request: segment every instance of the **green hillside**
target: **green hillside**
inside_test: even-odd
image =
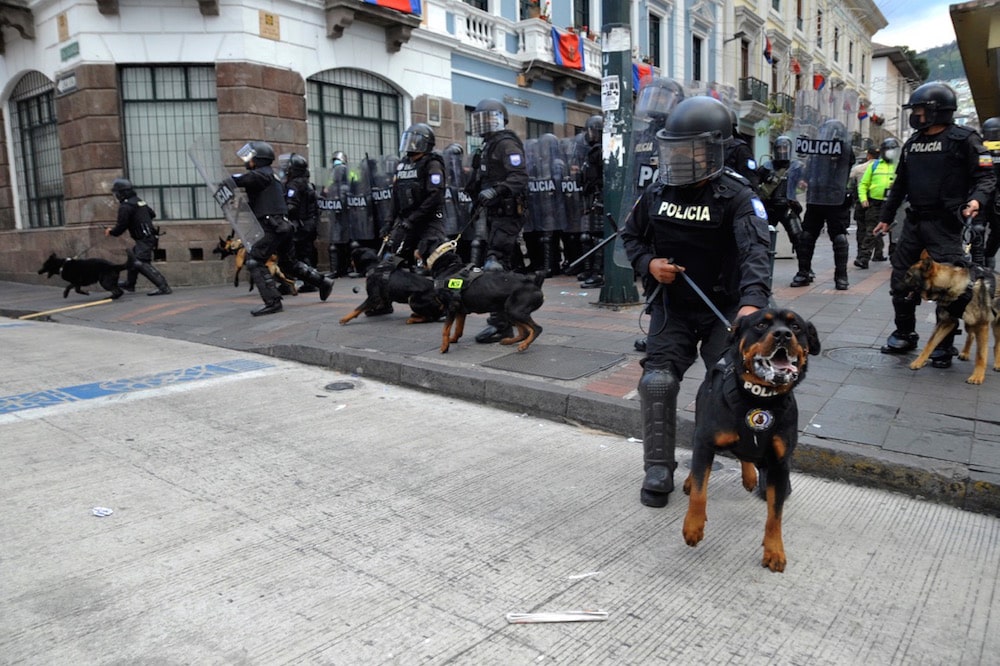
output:
[[[957,41],[934,48],[919,53],[919,57],[926,59],[929,73],[928,80],[949,80],[966,78]]]

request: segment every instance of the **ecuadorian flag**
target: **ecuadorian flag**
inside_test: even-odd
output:
[[[633,90],[638,92],[643,84],[648,80],[652,78],[653,70],[652,66],[648,64],[644,64],[632,63],[633,77]]]
[[[554,61],[558,65],[568,68],[581,70],[585,69],[583,36],[571,33],[562,35],[554,26],[551,30],[553,42]]]
[[[395,10],[400,12],[418,15],[421,15],[421,0],[363,0],[367,3]]]

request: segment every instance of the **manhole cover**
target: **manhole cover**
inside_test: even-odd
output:
[[[878,368],[893,367],[899,365],[901,361],[906,360],[906,356],[883,354],[877,349],[858,347],[844,347],[829,350],[824,354],[830,359],[855,368]]]
[[[355,388],[355,384],[351,382],[342,381],[344,382],[335,382],[328,384],[323,388],[328,391],[340,391],[353,389]]]

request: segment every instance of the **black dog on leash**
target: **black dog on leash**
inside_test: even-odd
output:
[[[69,283],[64,290],[63,297],[67,298],[70,291],[85,295],[90,295],[83,287],[97,283],[106,290],[111,292],[111,298],[116,299],[122,296],[124,292],[118,285],[120,272],[126,269],[128,264],[113,264],[107,260],[96,258],[75,259],[71,258],[61,258],[52,252],[38,271],[38,274],[47,274],[48,279],[57,274]]]
[[[454,240],[438,247],[426,261],[434,278],[436,294],[444,309],[446,317],[442,338],[441,353],[447,353],[450,343],[457,343],[463,334],[466,315],[472,313],[503,312],[517,332],[514,336],[500,341],[502,345],[518,344],[517,351],[524,352],[543,330],[532,318],[532,313],[541,307],[544,301],[542,286],[545,276],[542,271],[527,275],[506,271],[489,271],[475,272],[465,265],[455,250]]]
[[[695,546],[703,539],[706,519],[707,487],[716,451],[729,451],[741,461],[743,487],[751,492],[757,485],[757,468],[765,469],[767,513],[764,533],[762,566],[781,573],[787,565],[781,530],[782,509],[789,490],[790,461],[797,443],[798,413],[793,390],[805,377],[808,356],[820,354],[820,343],[815,326],[790,310],[763,309],[741,318],[732,334],[732,344],[719,363],[710,370],[698,391],[691,471],[684,484],[684,492],[689,495],[689,504],[683,527],[683,536],[688,546]]]
[[[340,325],[346,324],[363,313],[367,316],[372,316],[393,313],[392,303],[407,303],[413,313],[405,322],[409,324],[438,321],[444,314],[442,306],[434,295],[434,282],[430,279],[412,272],[396,258],[380,262],[375,250],[364,247],[358,247],[352,251],[351,260],[358,273],[366,276],[366,290],[367,298],[348,314],[339,320]]]

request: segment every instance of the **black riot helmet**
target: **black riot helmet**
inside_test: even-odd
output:
[[[585,127],[586,139],[589,144],[594,145],[601,142],[602,140],[604,124],[604,119],[602,115],[592,115],[587,119]]]
[[[507,125],[509,118],[505,105],[496,99],[486,98],[478,103],[471,115],[471,131],[473,135],[484,137],[488,134],[502,130]]]
[[[266,166],[271,164],[275,158],[275,151],[269,143],[261,141],[251,141],[246,144],[237,151],[237,154],[244,163],[249,163],[253,159],[256,166]]]
[[[117,178],[113,180],[111,188],[113,194],[119,202],[126,200],[134,194],[134,187],[130,180],[123,178]]]
[[[288,159],[287,166],[285,170],[288,178],[291,179],[302,177],[309,178],[308,162],[303,156],[293,152]]]
[[[723,103],[711,97],[700,96],[686,99],[678,104],[667,118],[665,127],[656,134],[659,150],[660,180],[666,184],[675,186],[692,185],[711,178],[723,172],[725,157],[725,149],[732,139],[732,125],[729,111]]]
[[[775,168],[786,168],[790,165],[793,147],[793,143],[790,137],[782,135],[775,139],[773,150],[772,162]]]
[[[635,105],[634,115],[641,120],[652,121],[658,125],[662,125],[675,107],[685,98],[683,87],[673,79],[658,77],[650,80],[639,92]]]
[[[399,148],[400,154],[407,153],[426,153],[431,151],[435,145],[435,136],[431,127],[424,123],[416,123],[407,128],[402,135]]]
[[[891,137],[887,137],[882,142],[879,149],[879,153],[882,160],[890,163],[894,163],[898,159],[900,151],[900,145],[897,139]]]
[[[337,151],[332,154],[331,160],[331,166],[336,167],[334,166],[342,165],[346,167],[348,164],[348,159],[346,154],[342,151]]]
[[[941,82],[930,82],[919,86],[911,95],[907,103],[903,105],[903,109],[910,109],[919,108],[923,109],[923,120],[916,118],[911,110],[909,121],[910,126],[917,131],[936,125],[949,125],[952,121],[954,112],[957,108],[957,95],[951,87]]]
[[[992,117],[984,121],[981,126],[983,140],[986,141],[993,142],[1000,141],[1000,116]]]

